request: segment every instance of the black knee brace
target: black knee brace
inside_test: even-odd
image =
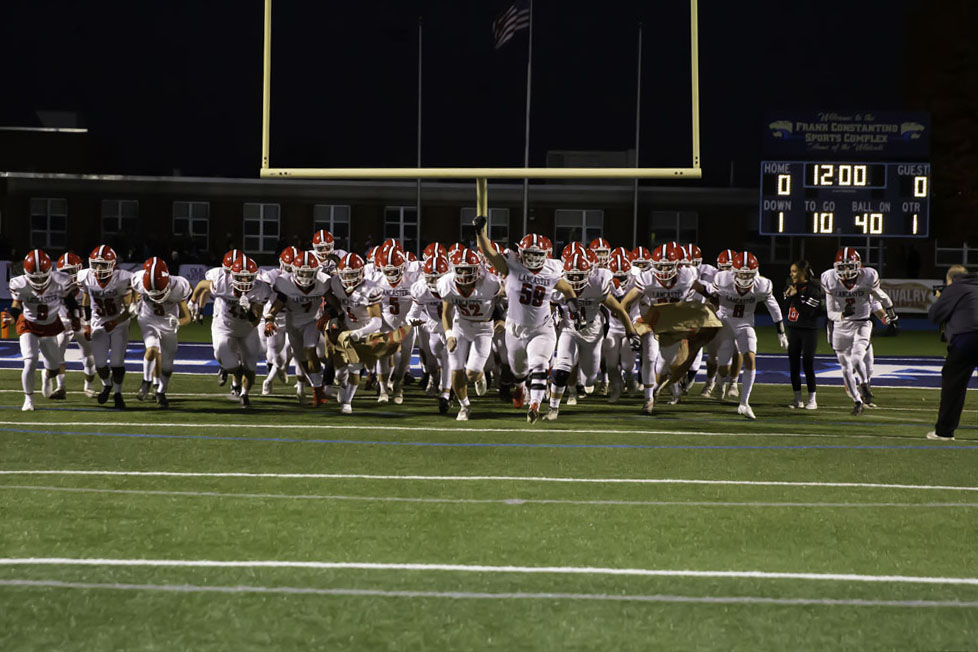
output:
[[[568,383],[571,371],[559,369],[554,369],[551,375],[551,381],[554,386],[559,387],[566,387]]]
[[[125,367],[124,366],[120,367],[111,367],[111,374],[113,382],[118,383],[122,383],[124,378],[125,372]]]
[[[531,372],[530,377],[530,389],[542,390],[546,390],[547,373],[541,371],[539,372]]]

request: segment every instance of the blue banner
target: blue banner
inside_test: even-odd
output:
[[[784,111],[767,113],[764,124],[762,146],[765,159],[778,160],[910,160],[925,161],[930,159],[930,137],[931,129],[930,114],[925,112],[825,111]]]

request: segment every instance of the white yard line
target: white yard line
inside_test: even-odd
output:
[[[32,428],[59,427],[65,428],[84,427],[119,428],[125,427],[146,428],[213,428],[243,430],[249,429],[310,430],[345,430],[361,431],[367,428],[377,428],[390,431],[432,433],[433,429],[429,426],[400,426],[384,424],[373,425],[351,422],[345,425],[333,424],[305,424],[238,422],[205,423],[167,422],[138,422],[70,421],[29,422],[8,420],[0,420],[0,426],[13,425]],[[761,433],[741,431],[731,432],[676,430],[652,430],[641,428],[642,422],[636,421],[636,428],[631,430],[573,428],[575,429],[488,428],[474,427],[462,428],[449,425],[439,426],[436,432],[469,433],[532,433],[535,439],[541,434],[607,434],[724,437],[781,437],[883,439],[908,440],[908,437],[877,434],[853,434],[770,432]]]
[[[0,470],[0,476],[18,475],[33,476],[99,476],[154,477],[184,477],[327,480],[342,479],[412,481],[457,482],[479,481],[492,482],[590,483],[595,484],[703,485],[764,486],[838,488],[927,490],[978,492],[978,486],[924,485],[876,483],[794,481],[771,481],[651,478],[590,478],[527,476],[485,476],[342,474],[225,472],[126,471],[112,470],[65,470]]]
[[[701,501],[572,500],[515,498],[485,499],[405,497],[393,496],[363,496],[316,494],[246,493],[236,493],[205,491],[179,491],[40,486],[30,485],[0,485],[0,490],[13,490],[80,493],[206,498],[311,500],[438,504],[509,505],[513,506],[528,505],[619,506],[665,507],[780,508],[978,508],[978,503],[851,502],[843,502]]]
[[[774,572],[752,570],[746,571],[722,571],[675,569],[652,569],[573,566],[506,566],[417,563],[337,562],[269,560],[205,560],[35,557],[31,558],[0,558],[0,566],[87,566],[132,567],[207,568],[295,568],[321,570],[378,570],[507,574],[601,575],[608,576],[673,577],[752,579],[775,579],[875,583],[958,585],[978,586],[978,577],[950,577],[858,574],[846,573]]]
[[[442,599],[602,601],[623,602],[710,604],[741,604],[799,606],[897,607],[920,608],[978,608],[978,601],[930,600],[880,600],[813,598],[775,598],[755,596],[687,596],[662,594],[640,595],[593,594],[587,593],[536,593],[516,592],[498,593],[453,591],[449,592],[370,589],[272,586],[215,586],[180,584],[138,584],[71,582],[48,580],[0,579],[0,586],[24,588],[40,588],[188,593],[311,595],[317,596]]]

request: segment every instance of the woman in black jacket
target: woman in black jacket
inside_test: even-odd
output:
[[[824,313],[823,302],[823,293],[818,278],[813,278],[809,263],[805,260],[798,260],[790,266],[790,274],[784,294],[784,320],[789,344],[788,351],[792,388],[794,392],[794,401],[788,406],[794,408],[817,409],[816,396],[816,381],[814,369],[814,358],[817,346],[819,327],[819,317]],[[804,366],[808,392],[808,403],[802,401],[800,370]]]

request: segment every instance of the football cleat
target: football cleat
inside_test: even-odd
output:
[[[730,386],[729,392],[731,398],[739,398],[739,386],[737,382],[733,381]]]
[[[250,399],[248,394],[241,394],[239,398],[239,403],[242,408],[247,408],[251,407]]]
[[[817,410],[817,403],[815,397],[810,397],[807,403],[805,404],[804,408],[808,410]]]
[[[91,381],[86,380],[84,384],[84,392],[87,398],[92,398],[96,396],[96,392]]]
[[[868,383],[863,383],[859,386],[859,390],[863,403],[868,407],[874,408],[877,406],[874,402],[874,396],[870,388]]]
[[[425,391],[426,395],[432,397],[439,395],[439,390],[438,381],[433,374],[429,379]]]
[[[51,394],[50,398],[54,400],[64,400],[66,397],[66,391],[64,387],[62,387],[57,389]]]
[[[609,382],[602,380],[596,385],[596,390],[600,395],[604,396],[608,396],[609,392]]]
[[[25,395],[25,399],[23,405],[21,409],[23,411],[34,411],[33,399],[31,395]]]
[[[468,421],[470,414],[470,408],[466,406],[462,406],[459,411],[456,418],[457,421]]]
[[[721,388],[721,393],[720,400],[725,401],[729,400],[733,397],[732,390],[732,383],[728,381],[724,382]]]
[[[955,437],[953,435],[949,436],[941,436],[936,433],[936,431],[929,431],[926,435],[926,439],[930,440],[943,441],[955,441]]]
[[[376,402],[382,404],[387,404],[389,401],[389,397],[385,390],[381,392],[380,394],[379,392]]]
[[[288,377],[287,368],[283,367],[277,370],[276,374],[276,378],[284,385],[288,383]]]
[[[646,400],[643,406],[642,411],[643,414],[651,416],[654,412],[654,399]]]
[[[576,406],[578,403],[578,394],[576,388],[568,388],[566,402],[567,406]]]
[[[865,410],[864,404],[861,402],[856,402],[850,414],[853,416],[858,416],[863,414]]]
[[[512,401],[514,408],[518,409],[522,408],[524,404],[525,396],[526,391],[524,385],[518,385],[512,389]]]
[[[395,381],[393,385],[392,396],[394,404],[399,405],[403,404],[403,392],[402,381]]]
[[[158,407],[162,409],[169,409],[169,403],[165,393],[161,392],[157,392],[156,399]]]
[[[227,399],[234,401],[239,399],[241,394],[241,387],[237,385],[232,384],[230,392]]]
[[[710,379],[705,384],[700,392],[700,396],[708,398],[712,398],[716,385],[715,379]]]
[[[737,409],[737,413],[743,416],[749,420],[755,420],[756,418],[751,407],[747,404],[740,404]]]
[[[547,413],[543,416],[543,420],[548,421],[556,421],[558,417],[559,408],[550,407]]]
[[[688,395],[690,387],[692,383],[688,377],[685,377],[680,380],[678,387],[682,395]]]
[[[791,402],[787,407],[794,409],[805,409],[805,403],[800,399]]]
[[[536,422],[540,418],[539,411],[539,404],[535,402],[531,403],[527,412],[527,422],[532,424]]]
[[[448,413],[450,406],[450,399],[443,397],[439,397],[438,401],[439,405],[439,413],[444,415]]]
[[[296,393],[297,399],[300,405],[303,405],[305,401],[305,384],[302,380],[297,380],[296,385]]]
[[[228,371],[222,368],[218,371],[218,385],[222,387],[226,384],[229,376]]]
[[[314,394],[313,401],[313,407],[315,408],[324,405],[328,402],[324,391],[322,387],[314,387],[313,390]]]
[[[150,390],[151,386],[151,381],[143,380],[138,391],[137,392],[136,396],[139,401],[144,401],[148,394]]]
[[[474,385],[474,389],[477,396],[482,396],[486,394],[487,388],[487,380],[484,372],[475,380]]]
[[[108,400],[111,393],[111,385],[104,385],[97,397],[97,400],[100,405],[107,403]]]
[[[616,403],[621,397],[623,388],[621,379],[616,380],[613,375],[609,383],[608,392],[608,403]]]
[[[45,398],[50,398],[53,392],[53,380],[45,375],[42,381],[42,396]]]
[[[346,415],[351,415],[352,413],[352,406],[348,403],[344,403],[341,407],[341,414]]]
[[[261,392],[263,396],[267,396],[272,394],[273,376],[268,376],[263,383]]]
[[[113,395],[113,403],[114,403],[113,407],[116,409],[125,409],[126,407],[123,397],[121,393],[118,392]]]

